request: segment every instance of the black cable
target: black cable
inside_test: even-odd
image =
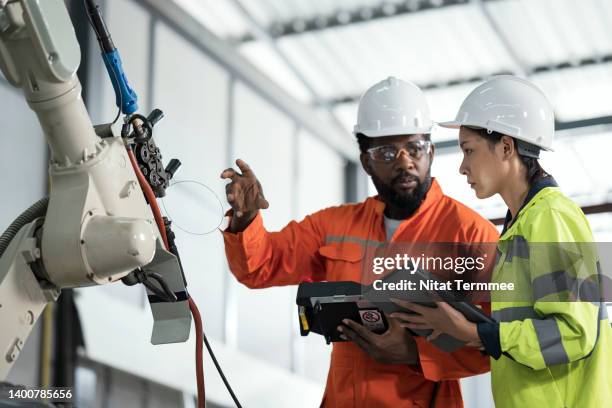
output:
[[[97,29],[97,28],[93,22],[89,13],[87,4],[87,0],[83,0],[83,5],[85,9],[87,18],[88,18],[89,22],[93,29],[96,35],[97,40],[98,39],[100,38],[100,34]]]
[[[162,275],[156,272],[152,272],[146,271],[143,276],[147,277],[143,280],[143,284],[161,298],[167,297],[171,295],[176,302],[176,296],[170,289]],[[217,360],[215,355],[204,331],[202,333],[203,341],[210,356],[223,382],[229,393],[237,408],[243,408],[239,401],[234,392]],[[150,278],[155,279],[163,288],[165,293],[159,294],[160,290],[148,280]]]
[[[102,48],[102,43],[100,42],[102,37],[96,26],[93,21],[89,13],[88,5],[87,4],[88,0],[83,0],[83,4],[87,18]],[[121,92],[119,92],[119,104],[117,114],[111,124],[115,124],[119,118],[121,114],[122,96]],[[111,69],[114,78],[117,84],[119,83],[115,71]],[[92,0],[90,3],[96,5]],[[108,37],[110,40],[110,33]],[[104,49],[101,51],[104,52]],[[112,45],[112,40],[111,43]]]
[[[242,408],[242,407],[234,392],[224,374],[217,360],[204,332],[202,332],[203,336],[203,340],[209,354],[221,378],[227,389],[237,408]]]
[[[149,280],[145,280],[141,283],[148,289],[161,299],[163,299],[166,301],[171,302],[166,293],[150,281]]]
[[[177,299],[177,297],[171,289],[163,277],[163,276],[156,272],[146,272],[147,279],[148,278],[152,278],[156,280],[161,286],[163,290],[168,298],[173,299],[172,301],[175,302]]]
[[[94,27],[101,50],[106,53],[111,52],[116,48],[114,45],[110,34],[105,23],[99,6],[97,5],[95,0],[85,0],[85,5],[88,16]]]
[[[141,283],[158,297],[167,302],[175,302],[178,300],[176,294],[172,291],[162,275],[156,272],[146,271],[139,269],[135,270],[121,279],[123,283],[129,286],[132,286],[138,283]],[[154,284],[150,279],[157,281],[161,288]]]
[[[143,280],[143,284],[161,298],[172,295],[176,302],[176,296],[169,288],[165,280],[159,273],[153,272],[146,272],[145,276],[147,279]],[[237,408],[243,408],[239,401],[234,392],[217,360],[215,355],[204,331],[202,331],[203,341],[212,360],[221,378],[229,393]],[[166,293],[161,292],[158,288],[149,281],[148,278],[152,278],[160,283]]]

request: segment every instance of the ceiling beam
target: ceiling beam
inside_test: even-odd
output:
[[[400,3],[391,3],[383,1],[376,5],[369,7],[365,6],[352,9],[339,9],[335,12],[328,15],[322,15],[306,18],[297,18],[284,21],[279,21],[271,23],[266,30],[272,38],[277,38],[311,32],[319,31],[327,29],[377,20],[402,15],[410,14],[433,9],[468,4],[470,0],[407,0]],[[229,40],[234,43],[242,43],[257,40],[257,36],[250,34]]]
[[[416,83],[422,90],[429,90],[445,88],[460,85],[483,83],[488,77],[495,75],[509,75],[513,73],[509,71],[501,71],[485,76],[478,76],[462,78],[459,78],[447,81],[437,81],[426,83]],[[326,100],[328,103],[334,106],[339,104],[356,103],[358,102],[361,95],[348,95]]]
[[[527,72],[532,73],[528,76],[546,72],[553,72],[607,63],[612,62],[612,54],[585,58],[576,60],[564,61],[527,68]],[[416,83],[421,89],[426,90],[445,88],[457,85],[474,84],[482,82],[494,75],[515,74],[510,71],[503,71],[467,78],[459,78],[446,81],[441,81],[425,83]],[[327,100],[327,103],[334,105],[349,103],[357,103],[361,95],[347,95]]]
[[[568,69],[580,67],[584,67],[588,66],[595,65],[612,62],[612,54],[606,54],[608,55],[597,56],[584,58],[576,60],[559,62],[557,63],[544,65],[535,67],[531,70],[532,74]]]
[[[335,114],[332,106],[327,101],[323,100],[311,84],[302,73],[280,48],[275,40],[256,20],[249,12],[241,0],[230,0],[248,24],[251,31],[257,40],[268,45],[271,49],[287,67],[310,94],[313,99],[313,104],[324,108],[328,113],[330,118],[339,128],[343,128],[342,124]]]
[[[514,75],[527,76],[529,72],[527,67],[520,56],[513,47],[511,42],[504,34],[498,21],[494,18],[484,0],[472,0],[472,3],[475,4],[481,13],[484,19],[498,39],[501,45],[506,52],[511,61],[514,66]]]
[[[558,131],[578,129],[588,127],[604,125],[612,125],[612,116],[601,116],[603,117],[598,117],[579,120],[562,122],[557,122],[555,126],[555,130]]]

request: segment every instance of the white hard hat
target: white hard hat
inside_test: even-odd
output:
[[[464,126],[481,128],[507,135],[545,150],[552,151],[552,144],[554,133],[554,114],[552,105],[541,90],[532,83],[524,79],[509,75],[502,75],[493,77],[477,87],[464,100],[454,121],[438,123],[444,127],[457,128]]]
[[[389,77],[368,89],[362,96],[359,103],[357,123],[354,127],[354,134],[363,134],[369,137],[376,137],[411,134],[429,134],[433,124],[425,97],[419,87],[412,83],[393,77]]]

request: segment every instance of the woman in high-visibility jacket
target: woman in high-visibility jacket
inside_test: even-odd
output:
[[[428,308],[405,302],[397,302],[417,314],[400,313],[395,316],[405,322],[404,327],[415,329],[433,328],[432,338],[442,333],[450,334],[480,348],[491,357],[491,368],[493,395],[496,407],[612,407],[612,331],[606,310],[602,273],[590,226],[580,207],[562,194],[553,178],[544,171],[538,162],[540,149],[551,150],[554,131],[553,109],[543,93],[528,81],[511,76],[495,77],[476,88],[464,101],[454,122],[443,122],[442,126],[460,128],[459,143],[464,156],[460,169],[479,199],[487,198],[499,193],[509,208],[501,237],[498,244],[497,259],[491,280],[495,283],[513,283],[514,290],[491,292],[491,307],[496,323],[472,323],[446,303],[439,303],[437,308]]]

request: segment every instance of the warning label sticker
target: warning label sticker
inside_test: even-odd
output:
[[[377,331],[384,330],[385,327],[381,312],[375,309],[360,309],[359,312],[361,319],[363,325],[372,331]]]

